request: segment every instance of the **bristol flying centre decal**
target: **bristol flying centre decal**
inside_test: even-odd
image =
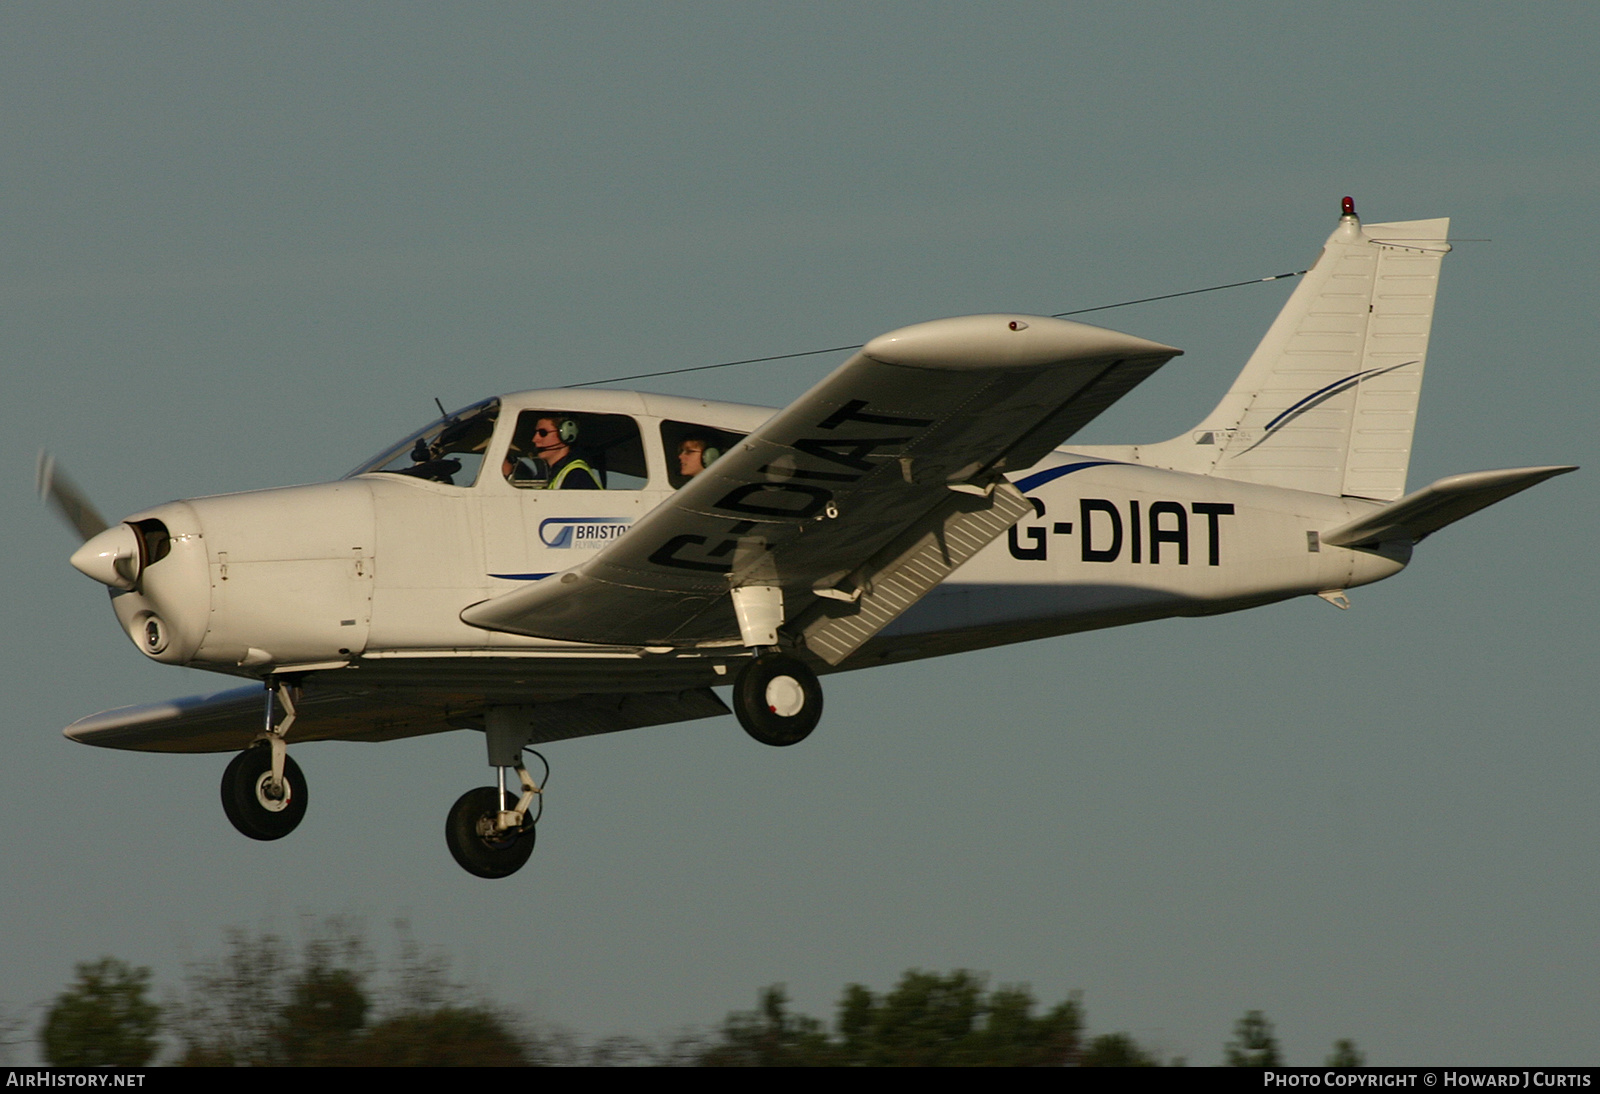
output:
[[[559,549],[580,548],[600,548],[619,538],[631,527],[632,522],[629,518],[611,517],[584,517],[580,518],[551,518],[543,520],[539,525],[538,534],[541,541],[546,547]]]

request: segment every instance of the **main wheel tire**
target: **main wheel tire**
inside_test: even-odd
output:
[[[813,731],[821,717],[823,701],[822,689],[814,673],[802,662],[789,656],[774,656],[751,661],[740,672],[734,685],[734,710],[739,721],[750,736],[767,745],[783,747],[799,743]]]
[[[491,787],[478,787],[462,795],[451,808],[447,819],[446,838],[452,857],[468,873],[487,879],[503,878],[515,873],[526,863],[534,848],[536,836],[534,825],[526,822],[520,830],[494,834],[492,826],[501,808],[499,790]]]
[[[271,748],[263,743],[248,748],[236,756],[225,770],[221,785],[221,798],[225,814],[236,829],[249,838],[264,841],[276,840],[291,833],[303,820],[308,802],[308,791],[305,777],[293,758],[286,756],[283,770],[284,796],[276,800],[266,793],[271,776]]]

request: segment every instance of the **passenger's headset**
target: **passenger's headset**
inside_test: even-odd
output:
[[[722,450],[714,446],[708,441],[702,440],[703,445],[702,458],[702,467],[708,467],[717,459],[722,455]],[[685,442],[680,442],[680,449],[682,444],[692,439],[702,439],[698,437],[685,438]]]

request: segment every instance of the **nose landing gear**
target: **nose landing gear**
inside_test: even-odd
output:
[[[276,679],[268,683],[266,710],[266,729],[261,737],[233,759],[226,768],[221,782],[221,798],[225,815],[237,830],[249,838],[265,841],[280,839],[294,830],[304,818],[308,802],[307,782],[299,767],[286,753],[286,734],[296,717],[291,690]],[[286,717],[275,725],[275,699],[282,699]]]

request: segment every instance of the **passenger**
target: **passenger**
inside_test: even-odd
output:
[[[696,434],[682,440],[678,447],[677,456],[679,463],[680,475],[686,479],[693,478],[706,468],[706,454],[711,447],[706,439]]]
[[[548,467],[548,480],[545,489],[578,489],[597,490],[603,488],[594,470],[574,452],[571,446],[577,435],[577,424],[571,419],[546,416],[538,418],[532,438],[532,446],[536,455]]]

